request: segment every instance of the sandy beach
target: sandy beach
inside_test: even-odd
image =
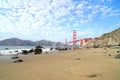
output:
[[[116,51],[119,51],[119,49],[112,49],[106,48],[108,49],[102,48],[98,48],[94,49],[81,49],[62,51],[56,52],[56,53],[35,55],[28,55],[20,57],[24,60],[24,62],[18,63],[14,63],[11,61],[10,60],[8,61],[1,60],[0,63],[0,80],[120,80],[120,61],[119,59],[115,59],[114,57],[116,53]]]

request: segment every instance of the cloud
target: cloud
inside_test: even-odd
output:
[[[8,39],[8,37],[2,37],[4,38],[0,38],[0,42],[2,40]]]
[[[83,24],[86,26],[86,24],[91,23],[95,21],[98,19],[109,17],[116,17],[120,16],[119,12],[120,10],[113,9],[113,8],[106,5],[112,2],[112,0],[88,0],[90,1],[84,0],[79,1],[75,0],[76,1],[72,0],[14,0],[16,1],[10,0],[4,0],[0,1],[0,25],[4,26],[4,28],[1,28],[0,32],[3,33],[9,33],[14,34],[9,36],[13,37],[11,36],[16,36],[16,38],[19,34],[19,37],[23,37],[30,40],[32,35],[33,38],[32,39],[35,40],[46,39],[55,40],[55,39],[59,40],[58,37],[58,36],[63,38],[60,39],[64,40],[63,39],[69,36],[74,28],[79,30],[79,26]],[[92,34],[94,30],[88,29],[84,31],[83,31],[82,35],[88,36],[87,35],[85,32],[87,31],[92,32],[88,34]],[[6,20],[3,20],[4,19]]]

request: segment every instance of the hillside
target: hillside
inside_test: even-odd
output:
[[[7,39],[0,41],[0,45],[9,46],[33,46],[35,43],[29,40],[24,40],[16,38],[9,38],[11,39]]]
[[[16,38],[12,38],[8,39],[2,40],[0,42],[0,46],[33,46],[37,45],[46,46],[60,46],[64,45],[64,44],[60,42],[56,42],[45,40],[35,41],[35,42],[28,40],[24,40]]]
[[[104,47],[111,46],[115,46],[120,44],[120,28],[117,29],[109,33],[104,34],[101,36],[96,40],[90,42],[86,44],[86,46],[91,47]]]
[[[63,46],[64,44],[60,42],[56,42],[45,40],[39,40],[41,41],[37,41],[36,40],[35,45],[48,46]]]

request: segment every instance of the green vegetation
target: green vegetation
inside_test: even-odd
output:
[[[104,34],[102,35],[104,36],[109,35],[111,33],[106,33]]]

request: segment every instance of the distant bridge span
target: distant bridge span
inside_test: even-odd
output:
[[[65,39],[65,45],[72,43],[73,44],[73,48],[76,48],[76,42],[79,42],[81,47],[82,46],[83,46],[87,43],[93,40],[98,39],[97,37],[95,38],[86,38],[80,39],[76,39],[77,33],[76,35],[76,30],[73,30],[72,41],[67,42],[67,39]]]

